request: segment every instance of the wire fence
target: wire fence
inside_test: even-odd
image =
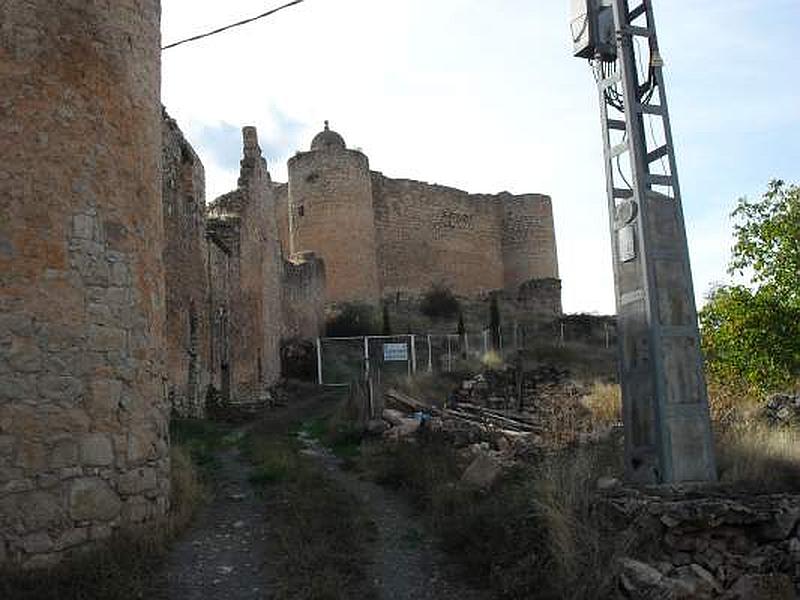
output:
[[[453,372],[467,360],[483,359],[492,351],[504,359],[521,350],[532,349],[548,346],[563,346],[578,343],[595,347],[610,349],[616,345],[617,334],[613,321],[566,319],[543,325],[513,324],[504,326],[493,332],[488,328],[477,333],[451,334],[446,333],[410,334],[383,336],[333,337],[318,338],[316,342],[317,366],[317,380],[320,385],[348,387],[353,381],[373,379],[376,375],[382,379],[424,372],[433,373]]]

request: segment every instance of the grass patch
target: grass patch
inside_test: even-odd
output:
[[[236,445],[240,440],[238,434],[232,433],[220,423],[210,421],[177,419],[170,422],[170,429],[171,439],[174,446],[182,447],[189,455],[193,464],[199,467],[204,477],[211,477],[218,466],[215,456],[222,448]]]
[[[616,445],[591,447],[541,458],[536,463],[510,471],[489,494],[465,488],[457,483],[465,466],[456,451],[434,438],[413,445],[371,446],[361,464],[362,468],[379,483],[403,491],[422,512],[444,548],[464,566],[464,572],[478,584],[488,584],[497,598],[585,599],[601,597],[611,583],[608,579],[613,554],[601,538],[601,529],[590,510],[593,485],[599,476],[619,474],[622,466]]]
[[[364,598],[375,598],[374,591],[367,580],[364,567],[368,559],[366,547],[375,528],[366,517],[357,500],[328,478],[313,460],[298,454],[299,444],[294,438],[283,434],[262,431],[249,434],[244,443],[245,452],[254,465],[254,476],[269,496],[276,561],[272,568],[277,577],[273,598],[305,600]],[[318,428],[320,423],[308,422],[302,429]]]

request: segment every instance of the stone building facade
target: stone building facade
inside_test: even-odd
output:
[[[155,521],[166,513],[169,500],[168,404],[165,389],[165,293],[162,248],[164,240],[161,194],[160,36],[158,0],[122,0],[100,3],[80,0],[0,2],[0,326],[0,564],[11,562],[29,567],[53,564],[78,548],[108,538],[117,528]]]
[[[289,185],[276,187],[282,243],[289,252],[312,251],[324,259],[327,270],[327,301],[333,303],[355,301],[374,303],[383,298],[420,294],[439,284],[462,296],[477,297],[498,289],[531,305],[540,304],[546,313],[561,313],[560,286],[551,198],[538,194],[513,195],[505,193],[495,195],[471,194],[457,189],[410,180],[390,178],[371,170],[366,155],[347,148],[344,139],[326,125],[325,130],[314,138],[309,152],[300,152],[288,161]]]
[[[274,186],[260,148],[256,128],[246,127],[243,131],[243,156],[237,188],[206,205],[203,164],[176,124],[165,113],[163,122],[164,220],[167,239],[165,244],[168,390],[173,412],[182,417],[203,417],[209,386],[218,391],[224,401],[262,400],[280,376],[280,344],[293,337],[316,337],[324,324],[324,263],[310,254],[285,258],[280,247]]]

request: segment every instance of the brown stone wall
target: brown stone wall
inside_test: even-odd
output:
[[[532,194],[521,196],[513,196],[509,194],[501,194],[498,198],[503,222],[501,246],[504,269],[504,286],[506,290],[513,293],[522,285],[532,280],[559,279],[555,233],[551,199],[543,195]]]
[[[238,252],[238,219],[231,221],[224,219],[208,219],[207,224],[207,261],[209,288],[209,310],[210,318],[209,335],[210,384],[228,401],[232,398],[235,392],[232,382],[232,371],[230,343],[231,323],[231,300],[234,277],[238,282],[238,270],[234,273],[234,268],[238,263],[233,252]]]
[[[215,219],[231,224],[229,247],[231,251],[230,278],[230,368],[232,372],[233,397],[239,399],[259,397],[280,375],[280,343],[283,314],[281,280],[283,273],[283,263],[280,250],[270,176],[259,146],[255,128],[247,127],[244,131],[244,151],[238,189],[218,199],[212,204],[210,212]]]
[[[173,412],[184,418],[203,418],[205,393],[209,380],[210,358],[208,255],[205,220],[205,175],[202,163],[179,129],[177,123],[164,113],[163,130],[163,203],[165,234],[164,259],[165,270],[168,391]]]
[[[289,234],[289,208],[288,183],[274,183],[272,189],[274,200],[275,212],[275,216],[277,227],[277,232],[280,243],[281,250],[283,257],[288,257],[292,255],[290,235]]]
[[[472,195],[457,189],[414,181],[390,179],[379,173],[373,173],[374,206],[379,248],[379,266],[384,294],[390,295],[398,291],[421,293],[438,283],[461,295],[475,295],[504,287],[504,268],[502,248],[503,226],[500,201],[494,196]]]
[[[325,287],[326,283],[324,262],[311,252],[294,256],[284,263],[284,274],[282,286],[284,295],[283,303],[284,309],[284,339],[302,338],[303,339],[314,338],[324,333],[325,319]]]
[[[161,151],[159,1],[155,0],[123,0],[101,3],[80,0],[0,2],[0,293],[0,560],[30,567],[56,562],[69,552],[106,537],[121,525],[145,522],[166,514],[169,494],[168,408],[164,386],[164,287],[160,155]]]
[[[298,154],[289,161],[289,196],[290,200],[289,219],[293,253],[311,251],[325,260],[327,279],[327,302],[354,301],[376,303],[380,296],[377,260],[377,251],[371,177],[367,157],[358,151],[331,148]]]

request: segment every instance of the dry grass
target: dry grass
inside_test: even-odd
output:
[[[621,390],[619,384],[612,384],[596,381],[593,385],[590,394],[584,397],[581,402],[592,414],[593,421],[600,425],[607,426],[618,425],[622,419],[621,410],[622,406],[621,401]]]
[[[446,550],[464,566],[465,575],[474,579],[476,584],[488,585],[497,598],[594,599],[605,584],[612,553],[601,542],[599,530],[593,521],[590,505],[594,483],[601,475],[618,475],[617,449],[594,446],[539,459],[536,463],[511,470],[488,495],[464,488],[458,482],[465,465],[451,446],[433,437],[413,445],[403,444],[390,447],[376,445],[363,457],[362,468],[380,483],[402,490],[424,514]]]

